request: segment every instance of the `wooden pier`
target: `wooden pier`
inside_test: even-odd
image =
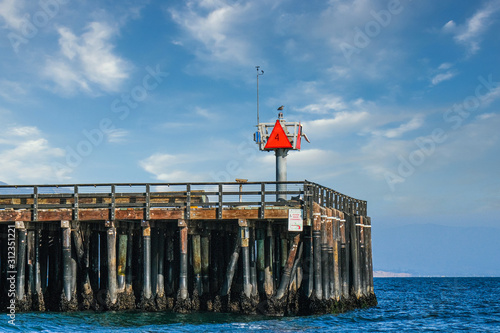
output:
[[[276,315],[298,315],[341,312],[357,308],[376,305],[372,271],[371,224],[365,201],[355,199],[309,181],[295,182],[281,182],[138,184],[104,184],[0,186],[0,306],[4,312],[21,311],[58,311],[142,309],[146,311],[174,311],[182,313],[204,311]],[[303,224],[289,225],[291,212],[297,213]]]

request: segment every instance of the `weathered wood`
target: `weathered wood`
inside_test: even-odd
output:
[[[290,249],[289,253],[283,272],[281,279],[280,285],[277,291],[276,298],[281,300],[285,294],[285,292],[288,288],[291,276],[292,276],[292,270],[297,252],[298,248],[298,245],[300,241],[300,233],[294,236],[292,245]]]

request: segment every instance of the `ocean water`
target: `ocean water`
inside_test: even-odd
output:
[[[207,313],[185,315],[169,313],[112,312],[97,313],[89,312],[67,314],[57,313],[31,313],[17,314],[15,320],[16,326],[9,325],[7,314],[1,314],[0,332],[151,332],[216,332],[227,331],[252,332],[256,331],[279,332],[383,332],[391,331],[398,332],[500,332],[500,278],[379,278],[374,281],[379,304],[377,307],[337,315],[273,318],[261,316],[249,316]]]

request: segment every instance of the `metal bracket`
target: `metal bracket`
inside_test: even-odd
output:
[[[26,228],[24,222],[22,221],[15,221],[15,229],[24,229]]]
[[[70,222],[67,220],[62,220],[61,223],[61,228],[70,228]]]
[[[186,220],[182,219],[179,219],[178,222],[178,227],[187,227],[187,225]]]

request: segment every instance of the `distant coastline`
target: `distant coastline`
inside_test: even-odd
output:
[[[398,277],[412,277],[412,274],[406,273],[399,273],[383,271],[374,271],[373,274],[373,276],[379,278]]]

